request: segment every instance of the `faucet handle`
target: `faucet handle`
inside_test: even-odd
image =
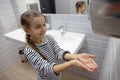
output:
[[[64,28],[64,26],[62,25],[57,28],[59,29]]]

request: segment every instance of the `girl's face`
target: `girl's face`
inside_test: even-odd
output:
[[[28,34],[30,34],[33,40],[35,41],[39,41],[43,39],[44,39],[44,34],[45,36],[46,31],[45,18],[42,16],[38,17],[33,18],[33,22],[32,20],[30,28],[26,30]]]
[[[85,12],[86,8],[86,4],[83,4],[82,7],[79,8],[80,13],[81,12]]]

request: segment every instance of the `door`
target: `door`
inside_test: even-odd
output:
[[[43,13],[56,13],[55,6],[55,1],[53,0],[39,0],[41,9],[42,14]]]

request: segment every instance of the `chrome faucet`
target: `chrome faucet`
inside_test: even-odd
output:
[[[60,30],[61,35],[64,35],[65,31],[64,30],[64,26],[61,25],[61,26],[57,28]]]

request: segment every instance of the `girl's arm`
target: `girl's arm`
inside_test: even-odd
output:
[[[49,36],[50,40],[51,40],[53,45],[50,45],[54,47],[54,50],[57,55],[59,61],[60,59],[63,63],[65,60],[69,60],[67,61],[72,60],[78,60],[84,63],[84,65],[87,61],[88,64],[88,62],[91,63],[86,65],[87,67],[88,65],[88,67],[93,69],[97,69],[98,66],[97,65],[92,58],[95,58],[95,55],[91,55],[89,54],[85,55],[81,54],[71,54],[67,51],[65,51],[59,47],[59,46],[52,36]],[[91,65],[92,65],[92,66],[91,67]]]
[[[77,60],[72,60],[61,64],[51,63],[43,59],[41,59],[43,58],[39,55],[40,54],[35,51],[33,51],[35,50],[30,47],[26,47],[28,48],[25,48],[24,52],[27,58],[34,68],[36,68],[40,73],[42,78],[43,77],[48,76],[49,77],[53,77],[53,79],[57,79],[57,75],[55,74],[58,74],[66,69],[67,69],[73,66],[80,67],[78,68],[83,69],[89,71],[93,71],[89,69],[91,68],[85,66],[84,64]]]
[[[94,71],[93,69],[88,67],[84,64],[82,63],[78,60],[73,60],[60,64],[54,65],[53,69],[55,73],[59,74],[61,72],[73,66],[80,68],[78,69],[82,69],[82,70],[91,72]]]
[[[87,53],[80,54],[76,54],[64,53],[63,59],[64,58],[66,60],[78,60],[90,68],[97,69],[98,69],[98,66],[93,59],[94,58],[96,58],[96,55],[87,54]],[[86,64],[86,62],[89,62],[89,64]]]
[[[48,37],[49,43],[56,56],[57,57],[59,62],[62,63],[66,61],[63,57],[64,55],[64,53],[68,53],[69,51],[64,50],[60,48],[58,44],[55,40],[54,37],[53,37],[50,35],[48,35]]]

